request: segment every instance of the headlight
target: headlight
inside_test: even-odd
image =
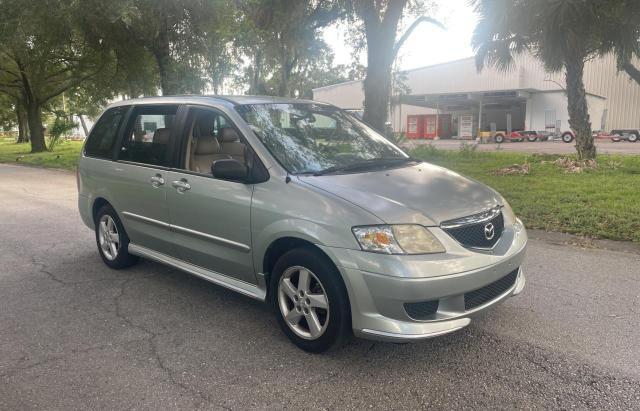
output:
[[[510,205],[503,197],[503,206],[502,211],[506,222],[511,224],[516,232],[519,233],[524,227],[520,219],[517,218]]]
[[[363,250],[380,253],[391,254],[417,254],[438,253],[445,252],[444,247],[430,231],[424,227],[419,225],[387,225],[354,227],[352,230],[358,242]]]
[[[503,206],[502,211],[506,221],[511,224],[515,223],[517,218],[516,217],[509,203],[503,198],[502,200],[503,202]]]

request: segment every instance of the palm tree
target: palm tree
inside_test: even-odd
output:
[[[506,70],[512,66],[515,55],[525,52],[531,53],[542,61],[546,69],[551,72],[565,71],[566,89],[568,101],[569,124],[575,135],[577,152],[580,159],[591,159],[596,157],[596,148],[593,140],[583,79],[584,66],[586,61],[611,49],[612,45],[603,43],[603,27],[608,27],[610,16],[609,11],[612,3],[619,4],[621,0],[472,0],[473,6],[480,17],[472,39],[472,44],[476,53],[476,64],[480,71],[486,64]]]
[[[634,63],[634,59],[640,58],[640,1],[634,0],[611,0],[603,14],[604,18],[600,28],[603,53],[611,51],[616,55],[618,70],[623,71],[636,82],[640,84],[640,67]]]

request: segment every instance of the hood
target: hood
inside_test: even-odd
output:
[[[434,226],[445,221],[478,213],[502,203],[500,196],[493,190],[484,185],[447,169],[427,163],[395,169],[361,173],[317,176],[299,176],[300,180],[308,184],[338,196],[370,212],[388,224],[413,223]]]

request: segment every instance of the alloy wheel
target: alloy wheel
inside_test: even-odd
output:
[[[117,258],[120,247],[120,238],[117,227],[113,218],[110,215],[106,214],[100,218],[98,230],[98,237],[101,250],[103,254],[108,260],[112,261]]]
[[[282,315],[287,325],[297,336],[309,340],[315,340],[323,335],[329,322],[329,301],[323,285],[315,274],[307,268],[299,266],[295,266],[286,269],[279,280],[278,289],[278,304]]]

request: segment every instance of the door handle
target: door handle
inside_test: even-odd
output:
[[[190,184],[184,179],[180,179],[182,180],[177,180],[172,182],[172,186],[180,193],[183,193],[191,188]]]
[[[154,188],[158,188],[160,186],[165,184],[165,181],[160,174],[156,174],[156,175],[151,177],[150,180],[151,184]]]

